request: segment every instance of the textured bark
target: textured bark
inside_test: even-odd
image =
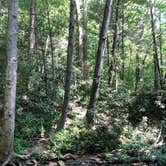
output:
[[[103,62],[105,47],[106,43],[107,35],[110,19],[111,12],[112,0],[106,0],[105,8],[104,13],[103,21],[100,33],[98,48],[96,55],[96,58],[95,67],[93,80],[92,87],[88,109],[94,108],[96,104],[97,97],[100,83],[101,77],[102,76]],[[88,110],[87,114],[87,118],[88,118],[89,110]]]
[[[80,6],[80,0],[75,0],[76,4],[77,21],[78,29],[78,50],[77,63],[79,67],[81,67],[82,70],[82,66],[83,52],[83,29],[81,21],[81,17]]]
[[[70,90],[71,82],[72,66],[72,56],[73,52],[74,38],[74,23],[75,7],[75,0],[70,0],[70,17],[69,32],[68,43],[67,60],[66,76],[65,81],[65,91],[63,107],[62,112],[60,119],[60,120],[57,127],[57,131],[61,130],[64,126],[66,121],[68,109],[68,105],[70,97]]]
[[[118,22],[119,10],[119,6],[120,0],[117,0],[116,7],[115,19],[114,26],[113,42],[111,52],[111,60],[110,64],[109,77],[109,83],[110,87],[115,88],[116,86],[117,69],[116,58],[116,48],[117,40],[118,26]]]
[[[7,49],[7,60],[6,77],[4,102],[3,110],[2,129],[2,136],[0,144],[0,160],[1,164],[0,165],[5,165],[4,163],[9,160],[12,154],[15,124],[15,110],[16,90],[17,70],[17,37],[18,17],[18,0],[9,0],[8,3],[8,28]]]
[[[41,50],[42,48],[42,54],[43,68],[44,78],[45,88],[45,92],[48,96],[48,79],[47,74],[48,76],[47,72],[48,74],[47,69],[47,53],[49,42],[49,37],[47,37],[45,44],[45,48],[44,50],[42,46]]]
[[[48,24],[48,30],[50,42],[51,54],[51,61],[52,75],[53,80],[52,84],[52,88],[53,94],[52,92],[53,96],[52,97],[56,96],[55,95],[55,70],[54,55],[54,45],[52,35],[53,37],[52,33],[52,29],[50,17],[49,6],[48,0],[45,0],[46,7],[46,11]]]
[[[159,43],[160,57],[160,66],[161,78],[160,83],[162,88],[163,86],[163,78],[164,80],[163,75],[163,67],[162,69],[163,65],[163,54],[162,39],[162,34],[161,19],[161,12],[160,10],[159,17]]]
[[[88,40],[87,42],[88,38],[87,25],[87,0],[83,0],[83,78],[85,82],[88,78],[88,69],[89,71],[88,67],[89,69],[88,62],[88,49],[87,51],[88,47],[88,42],[87,44]]]
[[[154,5],[151,0],[150,1],[150,8],[151,24],[151,28],[153,43],[153,53],[154,69],[154,89],[156,90],[160,89],[160,70],[158,56],[157,46],[156,35],[155,29],[154,16]]]
[[[137,49],[136,52],[136,63],[135,76],[135,92],[137,90],[139,81],[140,79],[140,62],[139,53],[139,49]]]
[[[125,66],[125,56],[124,43],[124,0],[121,2],[123,3],[122,6],[123,4],[122,9],[122,59],[121,72],[120,76],[122,80],[124,80]]]
[[[128,80],[130,78],[131,72],[132,59],[133,51],[131,46],[129,46],[129,60],[128,73]]]
[[[30,15],[30,41],[29,50],[30,54],[34,53],[34,52],[37,48],[37,0],[31,0]]]
[[[0,13],[1,15],[2,4],[1,0],[0,1]]]

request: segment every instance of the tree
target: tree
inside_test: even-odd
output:
[[[29,43],[30,41],[29,50],[30,54],[31,54],[36,50],[37,46],[37,0],[31,0],[30,15],[30,39]]]
[[[77,63],[79,67],[81,67],[82,70],[82,66],[83,52],[83,31],[81,19],[80,4],[81,6],[80,1],[81,0],[75,0],[76,4],[77,21],[78,29],[78,50]]]
[[[152,1],[153,0],[150,0],[150,10],[151,24],[151,28],[153,43],[153,53],[154,69],[154,89],[157,90],[160,88],[160,70],[158,56],[157,46],[156,35],[155,29],[154,16],[154,5]]]
[[[74,42],[74,23],[75,7],[75,0],[70,0],[70,15],[69,32],[68,42],[67,59],[66,75],[65,80],[65,92],[63,106],[62,113],[60,119],[60,120],[57,127],[57,131],[61,130],[64,126],[66,121],[68,109],[68,105],[70,96],[71,77],[72,71],[72,58]]]
[[[88,46],[87,39],[88,41],[87,26],[87,0],[83,0],[83,77],[84,81],[87,81],[88,75],[88,49],[87,51]]]
[[[140,60],[139,53],[139,49],[137,49],[136,52],[136,65],[135,69],[136,67],[135,72],[135,92],[137,90],[139,81],[140,79]]]
[[[124,42],[124,24],[125,24],[124,20],[125,22],[124,17],[124,0],[122,2],[122,58],[121,71],[120,76],[122,80],[124,80],[125,68],[125,57]]]
[[[50,42],[51,52],[51,63],[52,73],[53,81],[52,84],[53,82],[52,88],[53,86],[52,90],[53,92],[53,96],[54,98],[55,90],[55,71],[54,56],[54,50],[53,41],[52,30],[50,17],[49,6],[48,0],[45,0],[46,10],[47,19],[48,23],[48,29],[49,33],[48,31],[49,35]]]
[[[161,9],[159,12],[159,43],[160,57],[160,65],[161,79],[160,84],[161,82],[161,87],[163,87],[163,78],[164,80],[163,75],[163,68],[162,70],[163,64],[163,53],[162,49],[163,51],[162,40],[162,31],[161,16]]]
[[[7,48],[7,60],[6,77],[5,82],[6,80],[5,87],[4,104],[3,109],[2,130],[3,131],[0,146],[0,161],[2,166],[7,164],[7,163],[10,159],[12,155],[13,147],[14,132],[15,126],[15,110],[16,90],[17,70],[17,39],[18,19],[18,0],[11,0],[9,1],[8,2],[8,27]]]
[[[109,76],[109,83],[110,87],[115,88],[116,86],[117,69],[116,56],[116,50],[117,40],[118,26],[118,22],[119,10],[119,6],[120,0],[117,0],[116,5],[116,9],[115,18],[114,27],[113,42],[111,52],[111,58],[109,73],[110,71]]]
[[[92,87],[91,92],[88,108],[89,110],[88,110],[86,116],[88,120],[89,113],[90,108],[91,109],[95,107],[97,99],[97,97],[99,89],[100,82],[102,74],[103,64],[104,53],[106,42],[108,29],[110,20],[111,12],[112,0],[106,0],[105,8],[104,13],[103,21],[102,26],[100,32],[100,34],[98,48],[96,55],[95,69],[94,72]]]

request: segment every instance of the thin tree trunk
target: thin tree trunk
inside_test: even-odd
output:
[[[80,0],[75,0],[76,4],[77,21],[78,29],[78,51],[77,62],[78,66],[82,69],[82,65],[83,53],[83,30],[81,20],[80,4]]]
[[[162,44],[162,34],[161,21],[161,12],[160,10],[159,17],[159,45],[160,49],[159,47],[160,51],[160,65],[161,79],[160,84],[161,82],[161,86],[163,86],[163,71],[162,66],[163,68],[163,57]]]
[[[89,69],[88,62],[88,49],[87,51],[88,47],[88,45],[87,41],[88,43],[87,39],[88,40],[87,25],[87,0],[83,0],[83,78],[85,82],[87,81],[88,77],[88,69],[89,71],[88,67]]]
[[[0,1],[0,14],[1,16],[2,4],[1,0]]]
[[[130,55],[129,59],[129,63],[128,72],[128,80],[131,74],[131,69],[132,57],[133,51],[131,46],[129,46],[129,52],[130,50],[129,55]]]
[[[140,79],[140,62],[139,53],[139,49],[137,49],[136,52],[136,64],[135,77],[135,92],[138,88],[138,84]]]
[[[91,93],[90,98],[89,104],[88,107],[89,111],[88,109],[86,116],[88,120],[90,111],[90,109],[95,107],[97,99],[101,77],[102,76],[103,64],[104,52],[106,43],[107,35],[110,19],[111,12],[112,0],[106,0],[105,8],[104,13],[103,21],[100,33],[98,48],[96,55],[96,60],[94,74],[93,80]]]
[[[122,61],[121,70],[121,74],[120,77],[121,75],[121,80],[124,80],[125,66],[125,56],[124,43],[124,0],[123,0],[122,13]]]
[[[144,57],[142,61],[142,67],[140,73],[140,77],[143,77],[144,69],[146,60],[148,56],[148,52],[147,52]]]
[[[3,113],[2,128],[2,135],[0,145],[0,165],[6,165],[5,163],[9,160],[12,155],[13,147],[14,132],[15,126],[15,110],[16,90],[17,70],[17,39],[18,19],[18,0],[11,0],[9,1],[8,2],[8,28],[7,49],[7,61],[5,90],[4,101]]]
[[[107,58],[108,70],[108,74],[110,70],[110,68],[109,70],[110,64],[110,43],[108,35],[107,37],[106,43],[107,51]],[[109,77],[108,75],[108,79],[109,81]],[[108,83],[109,85],[109,82]]]
[[[45,0],[46,4],[47,16],[48,23],[49,35],[50,42],[51,54],[51,66],[52,70],[53,84],[52,86],[53,88],[52,87],[53,95],[52,97],[54,97],[55,91],[55,71],[54,56],[54,48],[53,44],[52,31],[51,23],[50,19],[49,6],[48,0]]]
[[[45,44],[45,48],[44,50],[42,46],[42,54],[43,68],[44,78],[45,86],[45,90],[47,96],[48,94],[48,83],[47,72],[47,68],[46,61],[47,53],[49,42],[49,37],[47,37]]]
[[[117,41],[118,25],[118,20],[119,10],[119,6],[120,0],[117,0],[116,7],[115,19],[114,26],[113,42],[112,46],[111,55],[110,69],[109,78],[109,83],[110,87],[114,87],[112,88],[116,87],[116,81],[117,73],[116,54],[116,47]]]
[[[156,35],[155,30],[154,15],[154,3],[153,5],[152,0],[150,0],[150,8],[151,24],[151,29],[153,41],[153,53],[154,69],[154,89],[157,90],[160,88],[160,70],[158,57],[157,46]]]
[[[71,82],[72,66],[72,56],[73,52],[74,38],[74,24],[75,8],[76,8],[75,4],[75,0],[70,0],[70,16],[69,33],[68,43],[67,60],[66,76],[65,81],[65,91],[63,107],[62,112],[60,119],[60,120],[57,127],[57,131],[61,130],[64,126],[66,121],[68,109],[68,105],[70,97],[70,90]]]
[[[37,0],[31,0],[30,15],[30,39],[29,52],[30,54],[34,53],[34,52],[37,48]]]

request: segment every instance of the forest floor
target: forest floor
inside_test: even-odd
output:
[[[85,154],[81,155],[68,153],[63,156],[59,158],[53,155],[54,156],[48,156],[49,153],[45,145],[51,138],[54,133],[54,131],[56,127],[56,125],[52,127],[52,133],[48,136],[38,139],[36,146],[32,148],[26,149],[25,153],[30,154],[34,154],[32,153],[39,154],[44,154],[48,155],[46,161],[45,160],[42,164],[35,159],[30,159],[29,162],[28,160],[26,165],[33,166],[99,166],[97,165],[104,166],[158,166],[158,165],[155,158],[147,159],[149,158],[144,158],[142,159],[138,157],[131,157],[130,159],[124,160],[115,159],[110,161],[111,160],[106,160],[103,156],[105,155],[103,154],[91,154],[93,155]],[[70,106],[72,109],[72,113],[75,115],[77,120],[83,121],[87,111],[86,109],[78,105],[80,104],[75,103],[71,103]],[[65,127],[67,127],[72,124],[73,120],[72,118],[68,118]],[[117,153],[115,150],[113,153]]]

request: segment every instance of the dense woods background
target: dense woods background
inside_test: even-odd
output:
[[[166,0],[62,0],[0,0],[0,125],[0,165],[49,165],[53,164],[80,165],[84,163],[88,165],[110,165],[114,164],[131,165],[166,165],[166,80]]]

